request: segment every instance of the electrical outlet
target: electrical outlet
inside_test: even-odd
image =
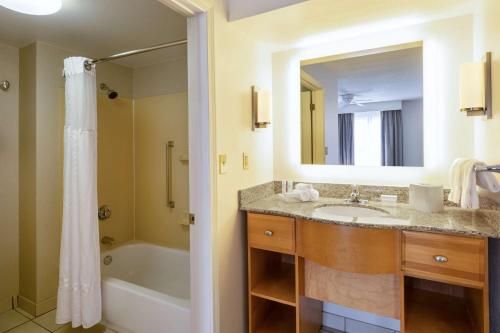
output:
[[[243,170],[248,170],[249,168],[249,155],[247,153],[243,153],[242,160],[243,166]]]
[[[227,155],[225,154],[221,154],[218,156],[219,168],[219,173],[220,175],[228,173],[227,172]]]

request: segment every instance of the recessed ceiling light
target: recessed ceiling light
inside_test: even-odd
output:
[[[55,13],[61,9],[62,5],[62,0],[0,0],[0,5],[12,10],[26,14],[35,15],[47,15]]]

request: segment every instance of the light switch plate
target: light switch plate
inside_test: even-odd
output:
[[[219,173],[220,175],[228,173],[227,172],[227,155],[225,154],[219,154],[218,158],[219,166]]]
[[[249,168],[249,155],[247,153],[243,153],[242,159],[243,169],[244,170],[248,170]]]

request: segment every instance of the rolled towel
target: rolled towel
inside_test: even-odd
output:
[[[310,190],[311,200],[309,201],[318,201],[319,199],[319,191],[316,190],[316,189],[312,189]]]
[[[493,193],[497,193],[500,192],[500,185],[497,180],[495,176],[490,172],[486,171],[481,171],[483,172],[477,172],[477,185],[486,190]],[[482,162],[477,162],[476,166],[486,167],[486,164]]]
[[[299,183],[295,185],[295,189],[300,190],[313,190],[313,188],[312,184],[300,183]]]
[[[283,195],[287,200],[294,201],[299,201],[303,202],[316,201],[319,199],[319,193],[318,191],[314,189],[308,190],[301,190],[295,189],[291,192],[285,193]]]

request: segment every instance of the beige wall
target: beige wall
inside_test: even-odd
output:
[[[112,100],[103,94],[99,94],[97,107],[98,113],[98,196],[99,206],[108,205],[112,212],[110,219],[99,222],[101,236],[110,236],[114,238],[117,244],[134,239],[134,215],[133,172],[133,100],[125,97],[119,97]]]
[[[20,203],[21,219],[20,238],[21,264],[20,277],[20,304],[32,313],[42,313],[55,308],[57,291],[62,202],[62,159],[64,112],[62,101],[64,82],[62,75],[63,63],[64,58],[74,55],[73,53],[47,44],[39,42],[21,49],[21,78],[27,80],[21,85],[20,150],[21,159],[20,178]],[[97,82],[104,81],[120,92],[121,96],[130,98],[132,94],[132,70],[108,63],[100,66]],[[130,223],[124,220],[123,227],[130,230]],[[124,195],[118,191],[116,195]]]
[[[20,277],[19,304],[31,312],[35,313],[36,289],[36,205],[36,123],[36,44],[20,49],[20,95],[19,104],[20,110],[19,123],[19,212],[20,226],[19,230],[20,254]]]
[[[189,249],[189,227],[178,224],[189,211],[188,194],[188,178],[189,166],[188,162],[179,160],[180,155],[188,155],[187,110],[187,58],[181,58],[170,61],[134,69],[133,76],[134,117],[135,189],[135,235],[136,239],[181,249]],[[175,208],[171,209],[166,206],[166,167],[165,144],[170,140],[176,141],[173,151],[173,192],[175,203]]]
[[[218,276],[218,328],[220,333],[242,333],[247,331],[246,258],[246,227],[242,214],[238,212],[238,190],[272,180],[273,176],[273,153],[272,144],[273,127],[256,131],[251,130],[251,86],[256,85],[267,91],[271,91],[271,56],[264,46],[251,39],[226,20],[223,1],[216,1],[214,24],[215,97],[216,141],[216,154],[227,154],[228,162],[227,174],[218,175],[216,186],[216,238],[214,243],[216,247],[216,261]],[[250,170],[242,170],[242,156],[243,152],[249,153]]]
[[[180,249],[189,249],[189,227],[178,224],[189,211],[189,200],[188,185],[189,175],[188,163],[179,159],[180,155],[188,155],[187,108],[187,92],[140,98],[134,100],[135,189],[135,235],[136,239]],[[169,208],[166,204],[166,143],[171,140],[175,142],[172,155],[172,191],[175,208]]]
[[[484,53],[488,51],[492,52],[492,69],[493,91],[493,119],[486,121],[479,119],[475,119],[475,149],[477,157],[491,163],[500,163],[500,153],[498,149],[498,142],[500,142],[500,42],[500,21],[499,17],[500,9],[500,2],[496,0],[480,0],[475,19],[475,47],[474,51],[475,60],[479,61],[484,58]]]
[[[150,97],[173,93],[186,92],[187,90],[187,58],[179,58],[179,59],[134,69],[133,76],[133,94],[134,98]]]
[[[8,80],[12,87],[6,92],[0,90],[0,164],[1,168],[0,179],[0,294],[0,313],[10,308],[12,304],[12,299],[17,295],[19,287],[19,248],[18,235],[19,231],[18,196],[18,171],[19,151],[18,147],[19,95],[19,49],[9,46],[0,44],[0,81]]]

